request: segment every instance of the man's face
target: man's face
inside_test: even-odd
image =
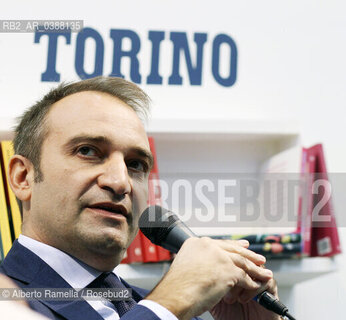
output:
[[[44,180],[33,184],[30,206],[30,211],[26,217],[36,239],[65,251],[83,260],[86,251],[103,255],[121,254],[133,239],[137,231],[139,214],[146,208],[148,177],[152,159],[147,138],[143,125],[134,111],[119,99],[107,94],[91,91],[87,91],[70,95],[53,105],[47,116],[48,134],[42,146],[40,164]]]

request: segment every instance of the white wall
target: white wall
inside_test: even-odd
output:
[[[346,4],[342,1],[294,0],[290,1],[268,0],[262,1],[252,0],[176,1],[141,0],[123,1],[72,2],[63,0],[55,4],[42,1],[7,1],[1,5],[0,19],[83,19],[85,25],[97,29],[102,35],[105,45],[104,75],[110,74],[111,66],[112,43],[109,37],[109,29],[132,29],[140,35],[142,46],[140,57],[143,79],[148,73],[148,64],[150,52],[150,44],[147,39],[149,30],[166,30],[166,39],[162,50],[161,73],[165,77],[164,84],[156,86],[142,85],[154,100],[153,118],[163,118],[296,119],[301,121],[303,144],[308,145],[318,142],[324,143],[329,171],[346,173],[346,150],[344,140],[346,136],[346,62]],[[55,83],[40,83],[40,77],[46,66],[47,42],[42,38],[40,44],[34,44],[34,34],[1,33],[0,38],[0,118],[16,116]],[[341,318],[346,294],[346,256],[342,255],[338,257],[340,269],[338,273],[320,278],[298,286],[295,297],[298,302],[300,318],[310,319]],[[168,39],[170,31],[185,31],[192,38],[193,32],[207,32],[209,39],[206,45],[202,86],[191,87],[186,78],[183,86],[168,86],[167,81],[171,64],[171,45]],[[238,72],[235,86],[225,88],[213,81],[210,70],[211,39],[218,33],[226,33],[235,40],[238,50]],[[74,67],[75,37],[74,33],[71,46],[66,46],[64,41],[59,41],[57,68],[64,80],[78,79]],[[342,244],[346,248],[346,230],[341,228]],[[343,211],[343,199],[337,199],[337,209]],[[92,42],[86,60],[92,59]],[[182,74],[186,75],[185,67],[182,67]]]

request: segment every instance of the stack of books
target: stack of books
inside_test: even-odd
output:
[[[222,239],[237,240],[244,239],[250,242],[248,249],[265,256],[270,259],[285,258],[291,258],[300,257],[302,253],[302,239],[301,234],[297,233],[288,233],[284,234],[260,234],[238,235],[212,236],[215,239]]]

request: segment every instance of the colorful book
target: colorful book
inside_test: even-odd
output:
[[[288,233],[286,234],[261,234],[239,235],[232,235],[218,236],[214,236],[211,238],[218,239],[223,239],[238,240],[243,239],[249,241],[250,244],[276,243],[286,244],[289,243],[301,243],[301,234],[297,233]]]
[[[301,254],[302,247],[301,243],[266,243],[262,244],[250,244],[249,248],[248,249],[257,253],[265,256],[268,258],[288,258],[299,257]]]
[[[8,172],[9,162],[14,153],[13,146],[11,141],[2,141],[1,144],[2,157],[5,174],[4,173],[5,182],[5,186],[7,202],[8,203],[12,221],[14,233],[14,237],[17,238],[21,232],[21,227],[22,219],[19,207],[15,196],[13,192],[10,187],[9,180]]]

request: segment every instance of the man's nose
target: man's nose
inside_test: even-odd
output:
[[[122,196],[131,192],[131,185],[130,178],[128,174],[128,170],[125,161],[121,155],[116,156],[112,157],[107,160],[104,165],[102,174],[98,178],[98,184],[100,188],[105,189],[110,189],[115,195]]]

